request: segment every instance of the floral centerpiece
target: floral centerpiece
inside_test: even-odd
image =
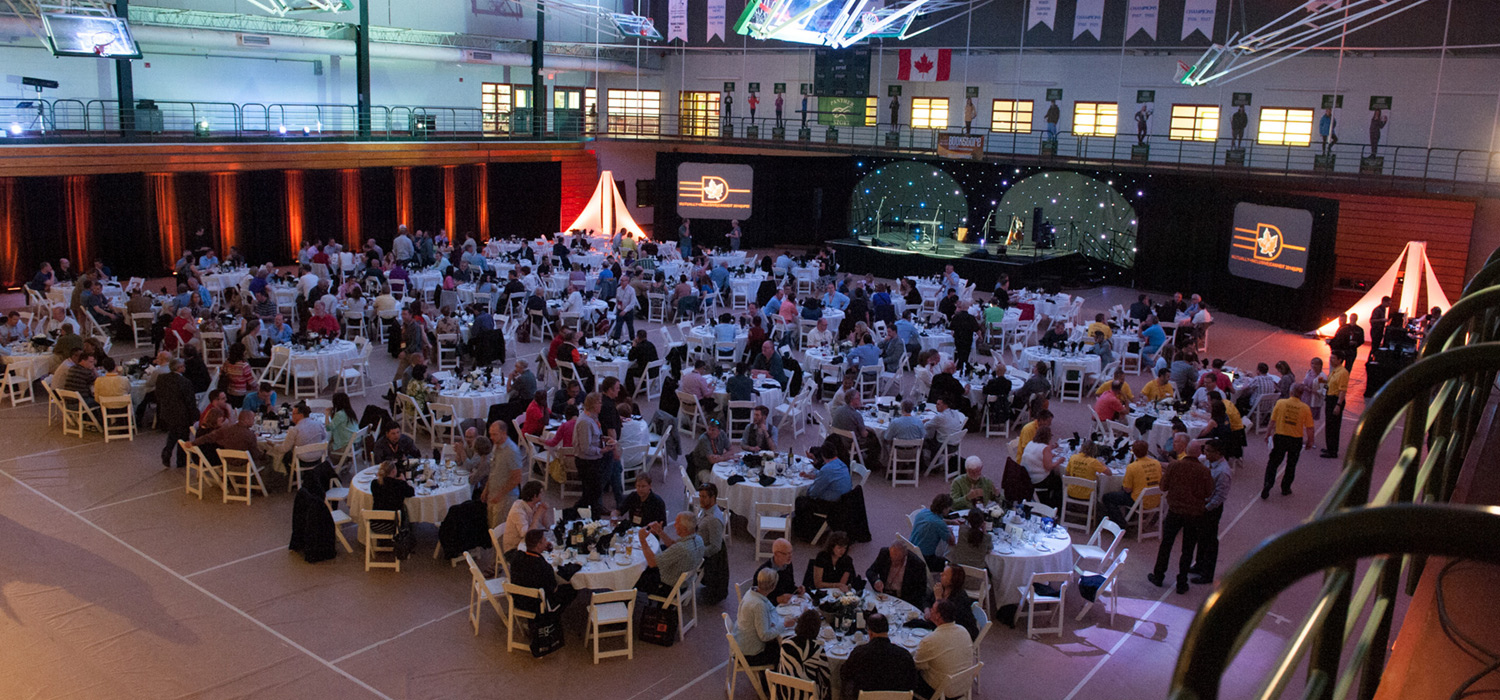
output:
[[[613,529],[608,521],[600,520],[575,520],[568,524],[566,535],[563,540],[566,547],[585,554],[589,552],[607,550],[608,544],[605,538],[613,534]]]
[[[820,605],[819,609],[828,615],[830,624],[836,631],[847,634],[853,632],[860,627],[862,613],[866,610],[865,601],[859,593],[852,590],[834,596]]]

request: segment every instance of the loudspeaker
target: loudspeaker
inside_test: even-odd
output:
[[[1043,208],[1039,207],[1034,207],[1033,213],[1031,229],[1034,243],[1036,238],[1036,237],[1041,230],[1044,219],[1043,216]]]

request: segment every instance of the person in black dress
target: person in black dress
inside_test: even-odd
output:
[[[829,537],[825,548],[816,555],[808,567],[804,587],[809,590],[818,589],[830,589],[845,593],[854,585],[857,575],[849,551],[849,537],[844,531],[834,531]]]

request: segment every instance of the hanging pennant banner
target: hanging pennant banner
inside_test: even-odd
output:
[[[1126,41],[1134,36],[1137,31],[1144,31],[1151,40],[1156,40],[1159,0],[1130,0],[1125,33]]]
[[[667,41],[680,40],[687,43],[687,0],[669,0],[669,9]]]
[[[1028,30],[1040,24],[1045,25],[1049,30],[1054,28],[1054,23],[1057,0],[1031,0],[1027,24]]]
[[[707,39],[719,38],[722,42],[725,34],[726,18],[726,5],[725,0],[708,0],[706,17],[707,21]]]
[[[1217,0],[1185,0],[1183,15],[1182,39],[1186,39],[1195,31],[1200,32],[1205,39],[1212,41],[1217,4]]]
[[[1097,41],[1102,37],[1102,27],[1104,0],[1077,0],[1073,37],[1075,40],[1084,33],[1091,33]]]

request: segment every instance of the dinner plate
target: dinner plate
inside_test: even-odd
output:
[[[776,609],[779,614],[785,617],[790,617],[800,615],[802,611],[801,606],[788,604],[779,606]]]
[[[901,640],[901,645],[910,649],[916,648],[920,643],[920,639],[909,636]]]
[[[911,637],[919,640],[929,635],[931,631],[920,628],[908,629],[908,635]]]

